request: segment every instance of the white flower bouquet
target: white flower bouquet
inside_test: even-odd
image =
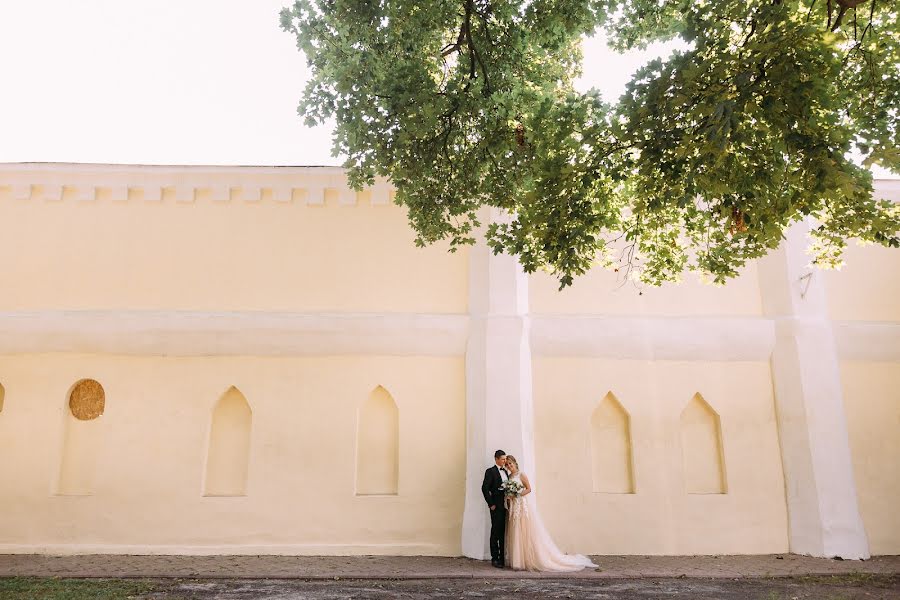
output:
[[[510,480],[505,482],[501,485],[501,489],[503,489],[506,496],[517,497],[525,490],[525,486],[521,482],[513,480]]]

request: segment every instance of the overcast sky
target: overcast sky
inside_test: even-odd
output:
[[[296,49],[293,38],[278,28],[278,11],[291,0],[44,0],[39,2],[4,0],[0,4],[0,161],[65,161],[174,164],[337,165],[341,160],[331,156],[330,128],[307,129],[295,112],[308,73],[303,56]],[[587,63],[582,87],[598,86],[613,100],[622,92],[630,74],[646,59],[644,55],[623,57],[608,51],[599,39],[586,42]]]
[[[331,155],[330,128],[306,128],[295,111],[308,73],[303,56],[296,49],[293,38],[278,27],[278,11],[291,0],[0,0],[0,162],[41,161],[171,164],[338,165],[341,161]],[[610,101],[619,96],[632,73],[651,56],[666,52],[663,47],[624,56],[608,51],[601,39],[585,41],[585,73],[579,88],[598,87]]]

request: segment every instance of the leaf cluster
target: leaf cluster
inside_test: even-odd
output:
[[[282,27],[295,36],[312,72],[299,111],[311,124],[336,119],[334,153],[345,155],[352,185],[359,187],[379,176],[390,177],[421,244],[448,239],[452,248],[473,242],[482,206],[505,210],[511,218],[490,224],[485,232],[492,250],[516,255],[526,270],[548,269],[565,285],[597,263],[617,268],[650,285],[677,279],[686,270],[700,271],[719,283],[736,274],[742,265],[776,247],[790,224],[810,216],[817,221],[812,249],[819,264],[836,267],[849,237],[899,247],[900,210],[873,198],[871,173],[851,160],[852,154],[900,174],[897,115],[900,104],[900,24],[896,5],[880,0],[694,0],[460,0],[453,2],[385,0],[299,0],[281,13]],[[605,104],[597,92],[579,93],[572,86],[582,67],[581,38],[601,27],[615,49],[626,50],[678,37],[690,48],[651,62],[637,72],[617,104]]]

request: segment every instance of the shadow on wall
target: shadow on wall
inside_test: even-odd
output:
[[[591,442],[593,477],[593,492],[628,494],[635,494],[632,453],[632,442],[630,428],[630,416],[613,393],[609,392],[595,409],[591,418]]]
[[[94,479],[97,459],[103,449],[104,424],[101,418],[105,409],[105,391],[99,383],[92,379],[82,379],[73,386],[68,395],[68,410],[65,418],[63,447],[56,493],[60,495],[89,495],[93,493]]]
[[[727,494],[727,488],[720,419],[718,414],[698,392],[692,398],[681,414],[680,423],[686,492],[690,494]]]
[[[393,398],[387,390],[379,385],[370,394],[359,410],[357,430],[356,496],[376,495],[397,495],[399,491],[399,411]]]
[[[244,395],[233,385],[220,397],[213,410],[210,428],[204,485],[204,496],[245,496],[249,464],[252,418],[252,412]]]
[[[246,397],[232,385],[220,397],[212,410],[202,490],[204,496],[246,496],[251,445],[252,411]],[[375,387],[359,408],[357,421],[356,496],[399,495],[399,410],[391,394],[381,385]],[[81,379],[69,391],[59,474],[56,489],[58,495],[89,495],[93,493],[97,458],[103,450],[104,424],[102,418],[106,400],[104,388],[94,379]],[[590,443],[592,467],[593,491],[598,493],[635,494],[634,461],[630,414],[610,390],[595,408],[590,418]],[[698,392],[691,399],[680,415],[680,432],[685,490],[689,494],[727,494],[727,484],[720,417]],[[5,398],[5,389],[0,384],[0,411]]]
[[[251,451],[252,410],[245,396],[232,385],[220,397],[213,408],[210,422],[202,488],[203,495],[213,497],[238,497],[246,495]],[[59,473],[55,491],[57,495],[83,496],[93,494],[97,460],[103,450],[105,424],[101,418],[105,409],[106,396],[102,385],[93,379],[81,379],[71,389],[68,396]],[[379,384],[359,408],[357,428],[356,496],[397,495],[399,491],[399,413],[397,405],[390,393]],[[2,410],[5,391],[0,384],[0,410]]]
[[[590,443],[593,491],[597,493],[624,494],[635,494],[633,443],[631,433],[631,417],[617,397],[610,390],[592,412],[590,423]],[[685,492],[691,494],[727,494],[727,485],[720,417],[698,392],[691,399],[681,413],[679,422]]]

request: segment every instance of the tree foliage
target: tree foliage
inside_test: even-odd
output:
[[[299,110],[311,125],[335,118],[335,152],[346,155],[351,184],[358,187],[386,175],[397,188],[397,202],[406,206],[420,245],[447,239],[453,248],[472,242],[480,208],[485,205],[508,210],[511,220],[488,226],[490,247],[517,255],[526,270],[552,271],[564,286],[597,263],[624,269],[650,285],[677,279],[684,270],[696,270],[720,282],[735,275],[742,265],[778,246],[788,225],[811,215],[816,221],[812,245],[815,263],[837,265],[849,237],[899,247],[900,209],[873,197],[871,173],[851,160],[851,154],[900,174],[897,118],[900,105],[900,4],[881,0],[299,0],[281,13],[282,28],[294,34],[312,72]],[[640,68],[616,104],[605,103],[598,92],[579,93],[572,87],[582,65],[581,38],[600,29],[621,52],[678,37],[688,48]]]

